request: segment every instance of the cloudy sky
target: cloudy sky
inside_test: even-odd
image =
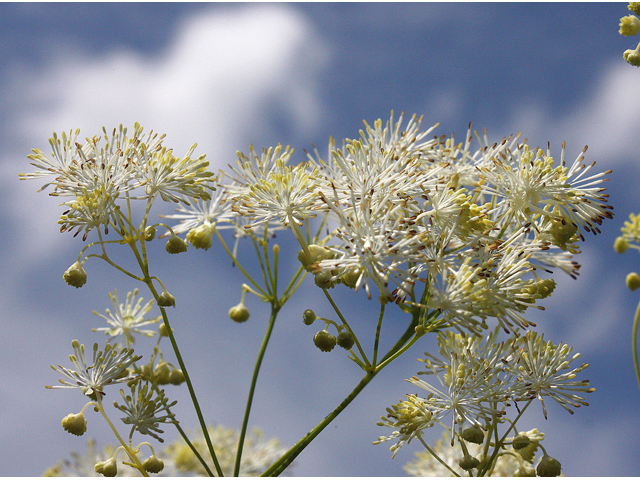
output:
[[[80,128],[82,138],[134,121],[167,136],[165,143],[184,153],[195,142],[217,170],[234,161],[236,152],[280,143],[294,147],[299,162],[313,143],[322,149],[330,137],[355,138],[364,120],[387,119],[390,112],[425,115],[424,125],[441,123],[435,133],[463,135],[469,122],[495,140],[521,131],[532,145],[550,146],[557,153],[565,140],[569,159],[589,145],[587,156],[600,170],[613,169],[607,188],[617,216],[603,225],[602,235],[588,237],[581,256],[582,272],[577,281],[559,276],[556,292],[533,318],[549,340],[569,343],[590,366],[585,375],[598,390],[589,396],[590,405],[571,416],[559,408],[551,408],[548,422],[536,415],[528,426],[545,432],[548,452],[562,461],[566,475],[637,476],[638,390],[632,368],[630,330],[637,297],[623,286],[626,272],[639,269],[633,252],[618,257],[610,248],[629,212],[640,210],[638,190],[640,139],[640,70],[624,63],[622,52],[636,43],[617,34],[619,18],[628,13],[623,3],[535,4],[396,4],[4,4],[0,4],[0,107],[1,256],[0,417],[2,475],[38,475],[72,451],[84,451],[85,441],[62,431],[59,419],[85,404],[76,391],[46,391],[44,385],[58,381],[49,364],[65,363],[72,338],[89,345],[104,338],[89,329],[102,326],[92,311],[109,307],[107,293],[115,288],[122,294],[138,286],[103,264],[90,262],[89,282],[80,290],[69,288],[60,277],[82,248],[82,239],[58,232],[59,201],[40,192],[38,182],[18,182],[18,173],[32,171],[25,156],[35,147],[48,151],[50,133]],[[247,301],[253,315],[247,324],[235,325],[226,318],[226,310],[239,300],[242,277],[220,250],[195,251],[170,259],[159,246],[154,270],[177,298],[174,324],[208,421],[238,428],[255,356],[269,311],[252,298]],[[286,444],[293,444],[332,409],[358,381],[359,371],[340,351],[325,356],[311,345],[312,332],[299,319],[304,308],[326,308],[317,292],[307,283],[298,298],[284,307],[264,364],[251,422]],[[299,457],[293,473],[299,475],[402,476],[402,467],[419,445],[406,446],[392,461],[386,446],[370,444],[386,431],[374,425],[384,409],[408,392],[404,380],[418,372],[416,358],[434,342],[417,347],[380,374],[362,395]],[[345,308],[359,325],[368,323],[365,297],[344,297]],[[183,426],[196,428],[184,389],[167,392],[177,400]],[[96,415],[89,414],[89,435],[113,443]],[[287,238],[282,238],[283,254],[296,255]]]

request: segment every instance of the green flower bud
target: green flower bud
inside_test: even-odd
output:
[[[144,460],[142,464],[143,468],[149,473],[157,474],[163,470],[164,464],[162,460],[158,458],[154,455]]]
[[[159,362],[154,371],[154,376],[155,382],[159,385],[165,385],[169,383],[169,378],[171,371],[171,367],[168,363],[164,362]]]
[[[482,444],[484,440],[484,433],[481,427],[475,425],[466,429],[462,433],[462,438],[467,441],[471,443],[478,444]]]
[[[480,463],[478,459],[467,455],[460,459],[458,463],[461,468],[466,471],[468,471],[472,469],[477,467]]]
[[[346,350],[351,349],[355,342],[355,339],[353,335],[350,331],[342,331],[338,336],[336,341],[338,345]]]
[[[186,251],[188,247],[187,243],[175,234],[172,234],[165,247],[167,252],[171,254],[176,254],[181,253]]]
[[[627,275],[626,280],[626,284],[628,288],[632,291],[634,291],[639,288],[640,288],[640,277],[636,272],[632,272]]]
[[[520,450],[528,446],[531,442],[531,440],[525,435],[519,435],[514,438],[514,439],[512,443],[513,448],[516,450]]]
[[[157,301],[157,305],[160,307],[171,307],[169,306],[175,307],[175,297],[170,294],[165,290],[162,293],[159,297]]]
[[[78,262],[76,262],[68,268],[63,275],[63,278],[67,284],[74,287],[79,288],[85,284],[87,280],[87,275],[81,264]]]
[[[547,455],[544,455],[541,460],[536,469],[538,476],[545,477],[553,477],[561,475],[561,465],[559,461]]]
[[[624,36],[632,36],[637,34],[640,30],[640,19],[634,15],[630,15],[621,18],[619,26],[620,26],[619,33]]]
[[[155,237],[156,231],[155,227],[151,226],[147,226],[144,232],[144,240],[148,242],[153,240]]]
[[[303,266],[306,270],[310,271],[312,265],[315,263],[324,259],[329,259],[334,257],[334,253],[328,248],[313,244],[308,246],[310,258],[308,257],[306,252],[302,250],[298,252],[298,259]]]
[[[159,325],[159,336],[162,337],[168,337],[169,335],[167,328],[165,323],[164,322]],[[174,330],[172,329],[171,329],[172,331]]]
[[[640,2],[629,2],[628,7],[628,9],[637,15],[640,15]]]
[[[229,317],[234,321],[238,323],[244,322],[248,319],[250,315],[248,310],[244,304],[240,303],[229,310]]]
[[[614,243],[614,248],[615,252],[621,254],[625,252],[629,247],[628,243],[624,237],[617,237]]]
[[[324,289],[328,288],[332,288],[335,284],[335,280],[333,280],[333,274],[328,270],[324,271],[321,271],[315,274],[314,279],[317,286]]]
[[[638,50],[634,50],[628,49],[623,54],[624,59],[630,64],[634,66],[640,66],[640,53]]]
[[[306,325],[310,325],[314,322],[317,317],[314,311],[310,309],[306,309],[303,313],[303,323]]]
[[[212,246],[212,237],[214,233],[214,228],[212,224],[207,223],[195,228],[191,229],[188,233],[186,237],[187,241],[192,244],[195,248],[207,250]]]
[[[84,413],[73,414],[75,413],[71,413],[62,419],[61,423],[65,431],[77,436],[83,435],[86,431],[86,426],[87,422],[83,414]]]
[[[316,346],[323,352],[328,352],[332,350],[336,344],[336,338],[331,334],[325,330],[321,330],[314,335],[313,341]]]
[[[174,368],[171,372],[169,376],[169,383],[176,386],[181,384],[185,381],[185,377],[183,372],[179,369]]]
[[[115,477],[117,474],[117,466],[115,457],[111,457],[111,458],[105,461],[95,464],[94,468],[96,472],[105,476],[106,477]]]
[[[358,280],[361,276],[362,272],[361,268],[357,267],[352,267],[347,269],[344,274],[340,277],[340,281],[345,285],[350,288],[355,288]]]

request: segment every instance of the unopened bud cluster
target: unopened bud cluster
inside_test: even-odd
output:
[[[628,15],[620,19],[619,29],[619,33],[624,36],[633,36],[640,32],[640,18],[634,15]],[[640,42],[635,49],[627,49],[623,54],[623,58],[631,65],[640,67]],[[630,2],[627,8],[638,16],[640,9],[638,6],[638,2]]]
[[[313,338],[313,341],[317,348],[324,352],[329,352],[337,345],[347,350],[351,349],[355,342],[355,337],[348,329],[340,332],[337,337],[330,333],[326,329],[316,332]],[[303,323],[306,325],[311,325],[318,318],[313,310],[308,309],[303,312]],[[327,325],[334,322],[327,321]],[[339,327],[340,329],[344,327]]]

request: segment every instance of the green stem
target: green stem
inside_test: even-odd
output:
[[[277,476],[285,470],[313,439],[347,407],[375,376],[377,372],[368,371],[355,388],[334,410],[309,432],[277,461],[260,476]]]
[[[640,302],[639,302],[635,313],[633,325],[632,330],[632,351],[636,377],[638,385],[640,389],[640,369],[638,355],[638,349],[637,345],[638,341],[638,328],[640,316]]]
[[[272,302],[271,315],[269,321],[256,361],[247,401],[246,407],[240,434],[235,463],[234,472],[235,477],[239,476],[243,447],[253,400],[256,385],[261,366],[275,323],[280,306]]]
[[[382,359],[383,364],[379,365],[372,370],[366,371],[365,375],[355,388],[349,394],[334,410],[292,447],[278,460],[274,464],[261,474],[261,476],[278,476],[287,466],[291,464],[310,442],[346,408],[368,384],[382,368],[390,362],[384,362],[394,356],[395,352],[403,347],[409,338],[415,334],[415,327],[418,323],[418,314],[414,313],[412,321],[405,332],[396,343]]]
[[[97,394],[97,401],[98,409],[101,414],[112,430],[118,440],[129,457],[133,463],[133,466],[144,476],[148,477],[149,475],[144,468],[134,452],[132,450],[131,446],[126,444],[106,414],[103,407],[100,394]]]
[[[460,475],[454,470],[435,453],[424,440],[420,434],[418,434],[417,437],[423,445],[428,452],[439,462],[451,472],[453,473],[453,476],[460,477]]]
[[[188,372],[184,363],[174,336],[164,307],[160,307],[161,312],[165,326],[167,330],[168,336],[177,359],[184,376],[194,408],[203,432],[204,437],[219,477],[224,475],[218,461],[210,438],[209,433],[189,376]],[[157,304],[159,296],[150,278],[145,282],[155,299]],[[148,279],[147,271],[145,275]]]

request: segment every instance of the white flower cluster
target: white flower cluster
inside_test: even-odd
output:
[[[127,136],[127,129],[121,126],[110,134],[103,127],[103,135],[87,138],[84,144],[77,143],[79,130],[58,136],[54,133],[49,140],[52,152],[49,156],[37,148],[28,157],[38,170],[29,174],[20,174],[20,179],[34,179],[54,177],[40,189],[53,185],[52,196],[74,197],[62,204],[69,208],[60,217],[61,232],[76,230],[75,236],[82,231],[84,240],[92,229],[102,226],[107,234],[109,225],[124,226],[123,221],[119,216],[118,198],[125,193],[128,199],[143,199],[150,203],[158,195],[165,201],[190,203],[187,199],[209,199],[211,172],[207,171],[208,163],[203,156],[191,158],[196,145],[192,146],[183,158],[175,157],[172,151],[162,147],[163,136],[151,133],[143,136],[143,128],[136,123],[132,137]],[[144,186],[144,193],[134,196],[131,192]]]
[[[190,230],[189,241],[202,244],[199,227],[227,222],[243,228],[291,228],[306,255],[305,267],[315,275],[317,284],[326,289],[340,283],[356,289],[364,289],[371,298],[373,288],[387,301],[439,310],[440,326],[478,333],[486,327],[486,318],[494,317],[506,329],[530,326],[522,312],[553,291],[554,281],[537,276],[554,266],[575,277],[580,266],[571,259],[578,251],[577,242],[584,239],[582,232],[598,233],[603,219],[613,217],[604,189],[599,186],[607,172],[590,175],[591,165],[584,164],[584,149],[572,163],[564,162],[564,144],[558,161],[547,151],[531,148],[514,137],[490,146],[486,136],[478,137],[481,146],[473,152],[471,130],[462,144],[451,138],[428,138],[432,130],[420,131],[421,121],[414,116],[402,130],[402,117],[396,122],[392,116],[384,128],[381,119],[366,127],[357,140],[345,140],[341,149],[329,143],[329,161],[308,155],[308,162],[289,166],[292,150],[285,148],[265,149],[259,157],[252,147],[250,157],[240,154],[229,185],[216,185],[224,198],[204,208],[186,205],[175,218],[184,221],[175,230]],[[300,228],[306,220],[326,214],[334,228],[320,255],[312,255]],[[415,288],[420,282],[426,285],[422,293]]]
[[[390,436],[380,437],[375,443],[395,440],[391,449],[395,454],[402,445],[421,435],[423,430],[438,423],[451,414],[450,427],[452,438],[467,425],[485,428],[498,422],[505,414],[505,408],[513,402],[525,403],[536,398],[540,400],[545,418],[547,414],[544,398],[550,398],[571,413],[573,408],[589,405],[578,393],[590,393],[594,391],[587,380],[575,380],[576,375],[589,366],[585,363],[573,369],[569,364],[578,358],[579,354],[571,355],[572,348],[562,343],[555,345],[532,330],[521,336],[516,332],[503,342],[498,342],[499,329],[497,328],[484,339],[482,337],[448,332],[438,334],[440,357],[427,353],[424,361],[429,370],[418,374],[435,375],[440,386],[435,386],[415,376],[408,380],[411,384],[429,392],[425,399],[413,394],[407,395],[407,399],[387,409],[388,415],[377,424],[394,429]]]

